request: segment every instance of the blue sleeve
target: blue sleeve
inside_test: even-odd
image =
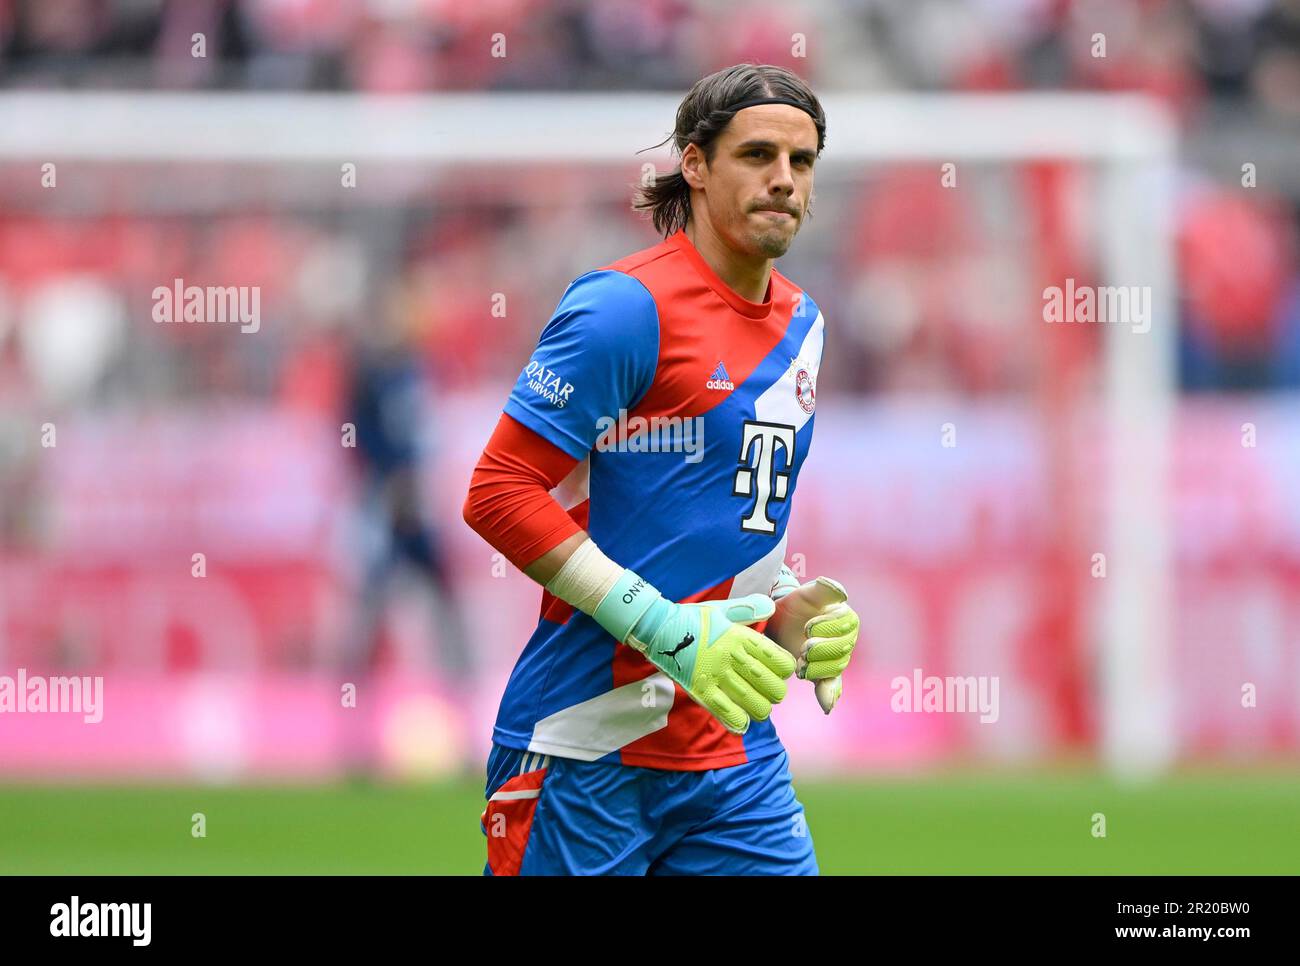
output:
[[[639,280],[615,270],[599,270],[582,275],[570,285],[542,333],[537,347],[513,388],[504,412],[578,460],[589,454],[603,428],[597,422],[602,416],[617,419],[620,409],[632,410],[652,384],[657,366],[659,346],[658,316],[654,298]]]

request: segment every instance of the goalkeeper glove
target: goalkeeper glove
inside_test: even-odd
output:
[[[830,578],[822,577],[801,585],[791,570],[784,563],[770,594],[775,601],[775,612],[767,627],[767,633],[797,659],[796,673],[799,678],[816,681],[816,696],[824,712],[828,715],[842,694],[842,674],[849,662],[856,644],[860,621],[858,615],[847,603],[847,594],[843,586]]]
[[[746,625],[765,620],[774,613],[774,601],[761,594],[730,600],[683,604],[672,603],[641,577],[609,560],[589,538],[577,547],[546,586],[548,591],[592,617],[615,638],[639,651],[734,733],[744,734],[752,719],[766,720],[773,704],[785,698],[785,681],[795,670],[795,660],[765,636]]]
[[[795,670],[795,659],[748,625],[771,617],[775,610],[773,600],[760,594],[729,600],[682,604],[673,603],[631,570],[625,570],[591,615],[613,636],[642,653],[734,733],[745,734],[752,719],[767,720],[773,706],[786,696],[786,680]]]

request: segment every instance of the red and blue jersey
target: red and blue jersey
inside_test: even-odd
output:
[[[765,302],[751,303],[727,287],[680,230],[659,244],[579,277],[568,287],[505,405],[505,413],[580,462],[553,494],[610,559],[642,576],[671,600],[687,602],[769,592],[785,556],[786,529],[798,476],[811,442],[824,321],[813,300],[773,269]],[[783,750],[771,721],[754,721],[744,736],[734,735],[638,652],[618,642],[587,615],[544,592],[540,618],[509,679],[493,733],[499,745],[544,755],[674,770],[698,770],[732,766]]]

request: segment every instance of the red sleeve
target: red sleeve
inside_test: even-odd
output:
[[[463,511],[465,522],[520,570],[584,528],[549,494],[570,473],[578,461],[508,415],[503,413],[473,473]]]

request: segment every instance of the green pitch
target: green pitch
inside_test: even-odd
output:
[[[824,873],[1300,874],[1300,774],[1254,771],[1184,775],[1149,785],[1123,785],[1084,774],[964,774],[922,778],[796,782]],[[230,787],[0,786],[0,874],[479,874],[485,849],[478,823],[483,791],[477,779],[426,786]],[[191,836],[191,815],[206,816],[207,837]],[[1105,814],[1106,837],[1093,837],[1094,813]]]

